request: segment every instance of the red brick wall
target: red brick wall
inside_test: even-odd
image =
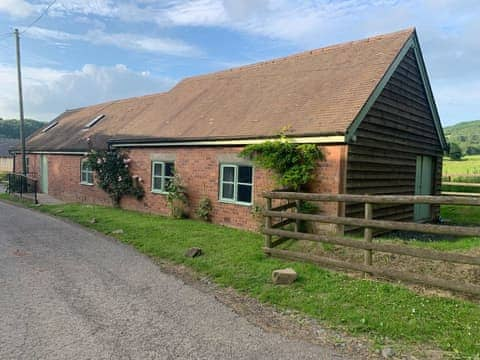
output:
[[[92,186],[80,184],[80,163],[83,157],[78,155],[50,155],[46,155],[48,163],[48,194],[52,196],[68,202],[77,202],[107,205],[111,205],[111,201],[107,194],[100,189],[95,185]],[[29,176],[36,178],[40,180],[40,155],[34,154],[29,154]],[[17,170],[21,168],[21,158],[17,155]]]
[[[252,207],[233,204],[223,203],[218,200],[219,178],[219,163],[226,157],[233,157],[241,151],[241,147],[186,147],[182,148],[156,148],[134,149],[129,150],[132,161],[130,165],[132,174],[138,175],[142,178],[146,196],[140,202],[130,196],[122,199],[121,206],[128,209],[165,214],[169,213],[165,195],[151,193],[151,166],[152,156],[164,157],[175,156],[175,170],[181,177],[188,191],[190,210],[192,216],[201,198],[209,197],[213,205],[212,219],[214,223],[245,229],[254,230],[258,229],[258,221],[251,214]],[[49,173],[49,194],[64,200],[68,201],[103,204],[111,204],[107,195],[96,186],[86,186],[80,184],[80,156],[64,155],[48,155]],[[326,146],[321,148],[327,159],[319,163],[316,181],[312,183],[309,190],[313,192],[335,192],[342,191],[342,178],[345,146]],[[271,175],[266,171],[260,168],[255,168],[254,175],[254,203],[263,206],[262,192],[276,188]],[[334,203],[323,206],[324,211],[331,213],[337,213],[342,210]],[[31,168],[33,163],[38,174],[38,159],[30,160]],[[30,155],[31,158],[39,155]]]

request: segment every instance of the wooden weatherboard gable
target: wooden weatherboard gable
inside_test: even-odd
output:
[[[381,84],[380,89],[364,111],[361,120],[355,124],[355,130],[349,141],[347,159],[346,194],[383,194],[414,195],[416,191],[417,165],[419,157],[429,157],[433,166],[430,186],[426,185],[432,194],[439,194],[442,162],[442,157],[444,150],[444,138],[434,106],[429,95],[429,88],[425,83],[425,74],[423,74],[413,36],[403,49],[392,66],[394,70],[389,72]],[[374,207],[374,217],[392,220],[412,220],[414,213],[412,205],[381,204]],[[356,204],[347,204],[346,209],[347,216],[362,217],[364,213],[363,206]],[[433,208],[431,214],[434,218],[439,209]]]
[[[356,131],[375,102],[382,92],[392,76],[395,72],[402,61],[409,52],[413,50],[427,99],[428,103],[435,126],[436,132],[444,151],[447,151],[447,144],[434,98],[420,46],[416,32],[414,31],[384,75],[369,98],[347,130],[346,137],[346,142],[349,143],[355,139]]]

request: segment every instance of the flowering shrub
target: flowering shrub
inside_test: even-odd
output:
[[[129,166],[131,159],[125,154],[114,150],[102,151],[91,150],[87,158],[90,166],[95,173],[98,186],[110,195],[114,206],[118,206],[123,195],[132,195],[139,199],[143,198],[144,194],[143,186],[140,184],[144,181],[137,175],[131,176]]]

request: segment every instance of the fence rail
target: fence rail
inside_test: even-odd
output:
[[[36,205],[38,202],[37,194],[38,188],[38,184],[37,180],[23,175],[21,174],[11,173],[7,175],[8,181],[8,191],[10,194],[14,193],[18,194],[22,198],[27,194],[32,195],[33,200]]]
[[[373,241],[373,229],[399,230],[448,235],[480,236],[480,226],[471,227],[429,224],[422,224],[410,222],[379,220],[373,219],[373,204],[408,204],[461,205],[480,206],[480,199],[457,196],[407,196],[383,195],[317,194],[286,192],[269,192],[264,194],[266,201],[264,234],[265,238],[264,252],[269,255],[288,259],[309,262],[325,266],[358,271],[368,274],[419,284],[432,286],[455,291],[469,293],[480,296],[480,286],[463,282],[438,278],[428,275],[377,267],[373,263],[373,251],[402,255],[431,260],[439,260],[452,263],[480,266],[480,257],[450,252],[412,247],[407,245],[391,244],[382,243]],[[349,247],[364,250],[364,264],[343,261],[330,258],[274,248],[288,239],[305,240]],[[313,214],[305,214],[300,212],[300,204],[301,200],[325,202],[364,203],[365,209],[364,219],[358,218]],[[299,221],[308,221],[324,223],[355,226],[364,228],[364,235],[363,240],[349,237],[329,234],[316,234],[299,232]],[[272,208],[273,199],[280,200],[288,200],[286,204]],[[282,227],[291,223],[295,224],[293,231]],[[279,240],[273,241],[274,235]]]
[[[442,195],[452,196],[475,197],[480,197],[480,183],[460,182],[444,181],[443,180],[442,185],[449,186],[453,186],[457,187],[458,191],[442,191]],[[461,188],[471,188],[475,189],[471,191],[476,191],[476,188],[479,188],[479,192],[467,192],[463,190],[466,190]],[[476,176],[476,178],[480,178],[480,176]]]

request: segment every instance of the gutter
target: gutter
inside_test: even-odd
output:
[[[266,141],[271,141],[278,140],[278,137],[255,137],[257,138],[229,139],[215,138],[209,139],[151,139],[125,139],[111,140],[108,142],[110,147],[115,148],[144,147],[163,147],[186,146],[232,146],[256,144],[262,143]],[[334,144],[342,144],[346,142],[345,135],[336,135],[291,137],[287,139],[295,143]]]

